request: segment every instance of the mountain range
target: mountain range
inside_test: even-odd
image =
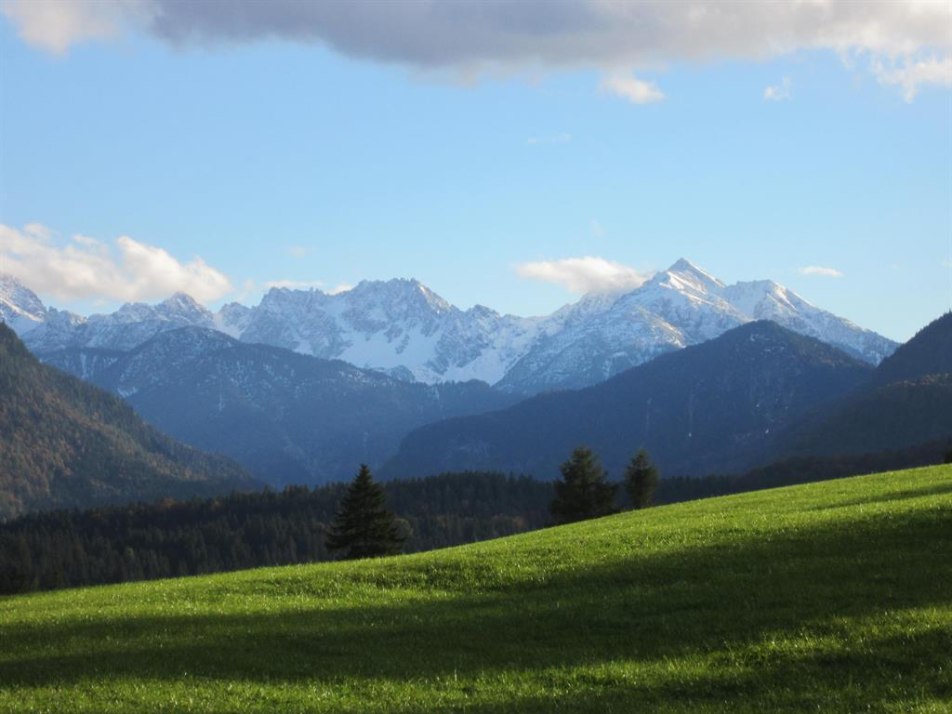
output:
[[[275,486],[297,483],[318,483],[347,478],[360,462],[378,466],[395,453],[403,437],[415,427],[442,419],[499,409],[514,403],[517,398],[478,381],[429,385],[404,381],[377,371],[360,369],[340,360],[326,360],[267,345],[244,343],[215,330],[196,326],[163,331],[129,351],[74,346],[44,355],[48,363],[125,398],[146,420],[171,436],[203,450],[225,454],[240,462],[260,479]]]
[[[709,340],[737,326],[766,318],[801,334],[820,339],[867,363],[876,364],[894,351],[896,343],[817,307],[773,281],[742,282],[729,286],[683,258],[636,289],[619,295],[590,295],[545,317],[504,316],[482,305],[461,311],[415,280],[365,281],[343,293],[272,288],[254,308],[232,303],[213,313],[181,293],[155,305],[128,303],[113,313],[84,317],[44,306],[35,294],[9,276],[0,280],[0,317],[14,328],[33,352],[41,357],[75,347],[130,351],[162,332],[188,326],[215,330],[247,343],[260,343],[326,359],[338,359],[360,368],[378,370],[402,380],[430,384],[477,379],[507,392],[524,395],[595,384],[664,353]]]
[[[618,477],[635,450],[645,447],[666,474],[699,476],[720,472],[737,472],[778,460],[811,455],[852,455],[902,449],[952,436],[952,318],[949,313],[932,323],[875,368],[815,339],[804,337],[768,321],[746,324],[705,343],[662,356],[589,388],[537,395],[504,410],[440,422],[412,431],[382,472],[388,477],[464,469],[528,472],[539,478],[557,478],[559,465],[577,445],[586,444],[599,453],[610,472]]]
[[[682,476],[744,470],[757,460],[775,432],[819,404],[850,392],[868,379],[871,366],[816,339],[800,335],[769,321],[758,321],[737,327],[712,340],[661,356],[591,387],[537,395],[504,410],[440,422],[418,429],[407,436],[399,452],[384,469],[385,476],[397,478],[412,474],[473,469],[525,472],[544,479],[558,477],[559,465],[577,445],[586,445],[596,451],[611,474],[618,478],[635,451],[644,446],[664,472]]]

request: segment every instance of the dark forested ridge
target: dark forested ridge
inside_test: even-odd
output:
[[[29,510],[68,507],[86,507],[105,503],[175,497],[206,496],[238,489],[258,487],[249,474],[230,459],[205,454],[173,441],[141,421],[128,404],[101,390],[38,362],[6,325],[0,324],[0,518],[7,518]]]
[[[924,328],[875,369],[867,383],[853,393],[810,411],[781,432],[763,460],[768,461],[813,455],[822,456],[858,454],[884,450],[903,450],[928,441],[942,440],[952,436],[952,313],[947,313]]]
[[[881,363],[874,373],[873,381],[877,386],[901,381],[913,380],[930,375],[952,373],[952,312],[948,312],[921,329],[906,343],[898,347],[896,351]]]
[[[530,473],[543,480],[557,477],[560,463],[575,445],[585,444],[595,449],[612,478],[619,478],[635,450],[644,446],[664,473],[700,476],[714,472],[739,472],[756,463],[775,432],[813,408],[857,388],[868,378],[871,367],[820,341],[794,333],[768,321],[745,324],[707,342],[664,355],[587,389],[540,395],[501,411],[445,421],[416,429],[404,441],[398,453],[381,472],[385,478],[470,468]]]

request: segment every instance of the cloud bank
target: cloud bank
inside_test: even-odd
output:
[[[516,273],[522,277],[557,284],[576,294],[622,292],[635,289],[644,283],[650,276],[627,266],[598,257],[587,256],[547,261],[528,262],[516,265]]]
[[[434,0],[307,2],[300,0],[235,0],[231,2],[199,2],[192,0],[0,0],[3,12],[16,24],[23,40],[50,51],[63,52],[75,43],[112,36],[134,28],[175,45],[228,45],[273,39],[325,45],[346,56],[421,69],[472,74],[581,68],[606,71],[608,87],[627,97],[654,97],[661,91],[633,78],[621,83],[617,78],[638,69],[655,68],[666,63],[717,60],[761,60],[805,50],[826,50],[866,59],[882,84],[899,86],[906,98],[914,97],[922,85],[952,83],[952,4],[938,0],[887,2],[879,0],[791,0],[784,2],[741,2],[610,0]]]
[[[201,302],[213,301],[231,292],[233,288],[229,278],[197,257],[186,263],[181,262],[162,248],[139,242],[127,236],[118,237],[112,246],[93,238],[77,235],[65,242],[55,241],[50,230],[39,224],[29,224],[21,230],[0,224],[0,264],[3,272],[13,275],[35,291],[67,300],[98,298],[121,301],[138,301],[164,298],[177,291],[185,292]]]

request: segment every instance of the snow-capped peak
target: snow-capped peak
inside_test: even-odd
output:
[[[683,257],[636,289],[620,295],[588,295],[546,317],[524,318],[501,314],[480,305],[461,311],[415,279],[365,280],[346,292],[329,294],[317,289],[272,288],[254,308],[231,303],[214,315],[190,297],[179,292],[157,305],[127,304],[114,313],[84,318],[45,310],[36,298],[44,323],[23,338],[40,355],[72,346],[130,350],[161,333],[185,326],[212,328],[245,342],[258,342],[328,359],[340,359],[362,368],[372,368],[430,383],[479,379],[511,390],[527,392],[591,384],[662,353],[711,339],[734,327],[765,318],[797,332],[818,338],[875,364],[896,347],[891,341],[817,308],[787,288],[767,279],[728,285]],[[0,298],[14,293],[14,283],[0,281]],[[204,349],[205,341],[192,341],[196,349]]]
[[[156,305],[156,312],[169,319],[182,319],[190,322],[212,321],[212,313],[185,292],[176,292],[170,297]]]
[[[690,289],[700,292],[716,292],[725,287],[724,283],[709,273],[684,258],[680,258],[668,269],[657,274],[652,280],[659,284],[665,284],[680,290]]]
[[[47,309],[37,295],[31,290],[26,287],[16,278],[8,274],[0,274],[0,320],[8,325],[16,332],[21,335],[30,331],[44,322],[47,314]]]

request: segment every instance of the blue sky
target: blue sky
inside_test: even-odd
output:
[[[174,25],[119,23],[100,32],[91,23],[54,26],[64,5],[51,0],[45,19],[32,18],[19,4],[6,2],[0,28],[0,270],[16,273],[51,305],[89,312],[134,299],[153,300],[181,287],[214,306],[230,299],[255,304],[269,283],[318,284],[329,290],[365,279],[415,277],[461,308],[481,303],[503,312],[541,315],[577,298],[570,289],[599,289],[620,277],[633,283],[685,256],[726,281],[772,278],[813,302],[895,339],[904,339],[952,306],[952,95],[943,37],[918,39],[907,56],[880,55],[878,49],[816,48],[805,39],[782,53],[717,46],[696,58],[673,41],[652,41],[650,57],[575,56],[571,47],[526,63],[505,46],[461,38],[465,62],[440,45],[421,59],[385,34],[319,31],[302,39],[277,26],[260,38],[208,18],[179,17]],[[202,40],[184,37],[201,21]]]

